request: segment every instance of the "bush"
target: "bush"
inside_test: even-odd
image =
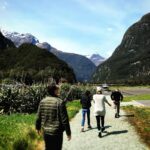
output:
[[[3,84],[15,84],[15,81],[10,79],[11,78],[6,78],[1,81]]]
[[[30,128],[29,127],[27,135],[30,140],[36,140],[38,138],[37,134],[34,129]]]
[[[9,114],[14,113],[32,113],[37,112],[38,107],[39,103],[47,94],[47,92],[46,85],[40,85],[26,86],[22,85],[18,86],[10,85],[3,85],[0,89],[0,112],[1,114],[1,110],[5,113]],[[84,86],[65,84],[67,83],[60,85],[60,98],[66,101],[71,101],[76,99],[80,99],[83,93],[87,90],[88,90],[93,94],[95,93],[95,89],[91,86]]]
[[[96,92],[94,87],[93,89],[93,86],[87,86],[79,85],[81,86],[77,85],[72,85],[68,84],[64,83],[66,84],[62,84],[61,87],[60,95],[61,99],[66,100],[64,101],[69,101],[77,99],[80,99],[82,95],[83,94],[84,94],[86,90],[89,90],[91,93],[91,95],[95,93]]]
[[[16,112],[19,113],[32,113],[37,111],[38,106],[41,99],[47,95],[47,92],[45,87],[43,86],[31,86],[33,87],[27,86],[20,87],[14,86],[2,86],[0,90],[0,108],[3,109],[3,112],[8,114]]]
[[[28,140],[25,138],[20,138],[22,139],[18,139],[13,145],[13,149],[16,150],[27,150],[28,146]]]

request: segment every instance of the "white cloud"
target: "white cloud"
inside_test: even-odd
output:
[[[8,2],[5,0],[0,2],[1,8],[1,10],[6,10],[8,5]]]
[[[82,46],[84,45],[80,45],[80,44],[68,39],[60,38],[51,38],[47,39],[47,40],[51,45],[59,50],[61,50],[65,52],[77,53],[84,54],[85,47]]]
[[[102,32],[101,28],[96,26],[97,25],[93,26],[95,25],[89,25],[77,22],[73,21],[75,22],[64,20],[62,22],[63,26],[64,25],[68,28],[70,28],[74,30],[76,30],[85,34],[86,33],[87,34],[100,35]]]
[[[5,10],[6,8],[5,4],[3,7],[2,5],[2,10]]]
[[[6,1],[4,1],[4,5],[7,6],[8,4],[8,2]]]
[[[114,29],[110,27],[107,28],[108,31],[112,31]]]
[[[117,20],[123,20],[127,13],[127,12],[122,10],[121,7],[122,6],[119,6],[117,2],[115,2],[112,0],[108,1],[104,0],[73,0],[79,4],[84,8],[90,11],[91,11],[91,12],[103,17],[116,19]]]

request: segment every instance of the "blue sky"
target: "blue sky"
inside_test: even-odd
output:
[[[48,42],[54,47],[60,50],[68,52],[78,53],[84,55],[89,55],[93,53],[98,53],[105,57],[109,57],[115,49],[120,43],[124,34],[128,27],[140,19],[146,13],[150,12],[150,0],[0,0],[0,28],[6,30],[11,31],[15,31],[21,33],[30,33],[38,38],[40,42]]]

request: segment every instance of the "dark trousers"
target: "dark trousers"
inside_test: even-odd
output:
[[[119,116],[120,110],[120,102],[121,101],[117,102],[114,103],[116,107],[116,114],[114,115]]]
[[[97,129],[100,130],[102,126],[103,129],[104,125],[104,120],[105,116],[96,116],[97,125]],[[101,126],[100,124],[101,122]]]
[[[63,134],[56,135],[52,135],[44,134],[45,148],[45,150],[61,150],[62,149],[63,135]]]
[[[90,109],[82,109],[82,119],[81,126],[84,126],[85,122],[85,117],[87,113],[87,122],[89,127],[90,125]]]

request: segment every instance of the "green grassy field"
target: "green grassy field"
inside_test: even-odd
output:
[[[1,115],[0,118],[0,149],[9,150],[15,149],[17,150],[21,148],[24,150],[25,148],[26,150],[28,146],[29,149],[33,149],[33,145],[34,145],[32,140],[36,139],[38,138],[35,131],[34,130],[35,114],[29,115],[18,114],[14,114],[12,115],[8,115],[10,116],[5,115]],[[22,144],[22,148],[21,146]]]
[[[141,86],[143,85],[139,86],[112,86],[111,85],[110,90],[120,89],[121,90],[131,90],[129,89],[133,90],[131,89],[137,89],[138,87],[138,89],[142,88],[140,89],[145,88],[150,88],[150,85]]]
[[[36,118],[36,114],[25,115],[23,114],[13,114],[11,115],[0,115],[0,150],[35,150],[35,148],[38,140],[39,142],[41,139],[37,134],[34,126]],[[74,117],[81,107],[79,101],[73,101],[67,103],[67,107],[69,118],[70,119]]]
[[[150,100],[150,94],[141,94],[143,95],[138,95],[128,96],[124,97],[123,101],[128,102],[134,100]]]
[[[71,102],[69,102],[67,103],[67,107],[69,119],[71,120],[78,112],[81,108],[81,104],[80,104],[79,100],[75,100]]]
[[[122,108],[128,113],[126,114],[131,114],[135,116],[133,117],[128,117],[128,121],[134,126],[137,132],[141,138],[142,141],[147,144],[150,149],[150,108],[148,107],[137,107],[131,106],[127,106]]]

